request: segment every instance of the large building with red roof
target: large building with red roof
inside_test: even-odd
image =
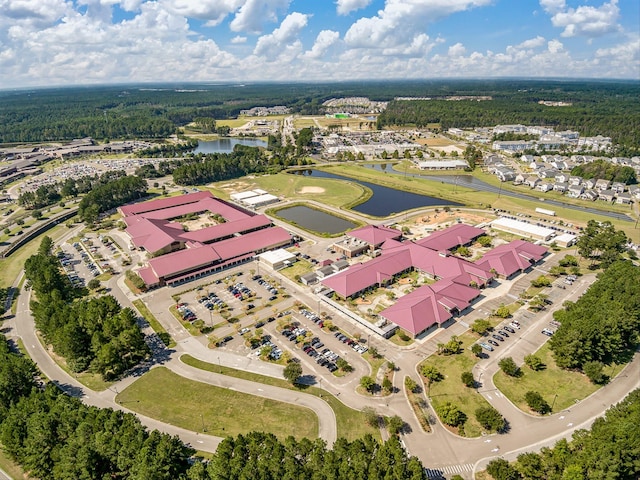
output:
[[[152,255],[147,266],[138,272],[148,286],[172,285],[194,279],[246,261],[262,252],[290,244],[291,236],[284,228],[274,226],[266,216],[244,210],[215,197],[207,191],[160,199],[138,204],[124,206],[120,208],[127,226],[126,231],[135,247]],[[207,213],[221,223],[193,231],[186,231],[176,219],[188,215],[198,215]]]
[[[453,319],[471,305],[480,295],[480,288],[489,285],[496,276],[507,278],[526,270],[543,258],[547,251],[545,247],[518,240],[495,248],[474,263],[453,255],[448,251],[462,245],[468,245],[485,233],[482,229],[458,224],[416,242],[402,242],[391,236],[378,245],[381,255],[367,262],[353,265],[349,268],[322,280],[322,284],[343,298],[352,298],[370,289],[392,283],[396,277],[410,270],[417,270],[438,281],[430,285],[425,285],[402,297],[392,306],[379,313],[380,317],[397,325],[413,335],[418,336]],[[431,241],[426,241],[435,236]]]

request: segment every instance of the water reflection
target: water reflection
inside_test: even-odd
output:
[[[295,171],[296,174],[325,178],[336,179],[355,183],[369,188],[372,192],[372,196],[366,201],[352,208],[352,210],[368,215],[380,217],[384,217],[407,210],[423,207],[436,206],[462,206],[462,204],[445,200],[438,198],[390,188],[322,171],[309,169]]]
[[[194,153],[201,153],[205,154],[210,153],[231,153],[237,144],[253,147],[267,147],[267,142],[261,139],[255,138],[235,138],[223,137],[216,140],[210,141],[199,141],[198,146],[194,151]]]
[[[334,234],[341,233],[356,226],[353,222],[306,206],[295,206],[282,209],[277,212],[278,216],[309,230],[321,233]]]

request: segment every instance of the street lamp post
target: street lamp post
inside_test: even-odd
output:
[[[207,431],[205,426],[203,418],[203,414],[201,413],[200,413],[202,425],[203,432],[206,432]]]
[[[555,394],[551,407],[551,412],[553,412],[553,408],[555,404],[555,402],[557,398],[558,394]]]

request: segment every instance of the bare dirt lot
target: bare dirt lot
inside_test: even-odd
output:
[[[300,189],[298,193],[303,194],[320,194],[325,193],[325,189],[321,187],[313,186],[305,186]]]

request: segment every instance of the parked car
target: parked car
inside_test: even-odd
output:
[[[492,346],[486,343],[480,343],[480,346],[484,349],[488,351],[492,351],[495,349]]]

